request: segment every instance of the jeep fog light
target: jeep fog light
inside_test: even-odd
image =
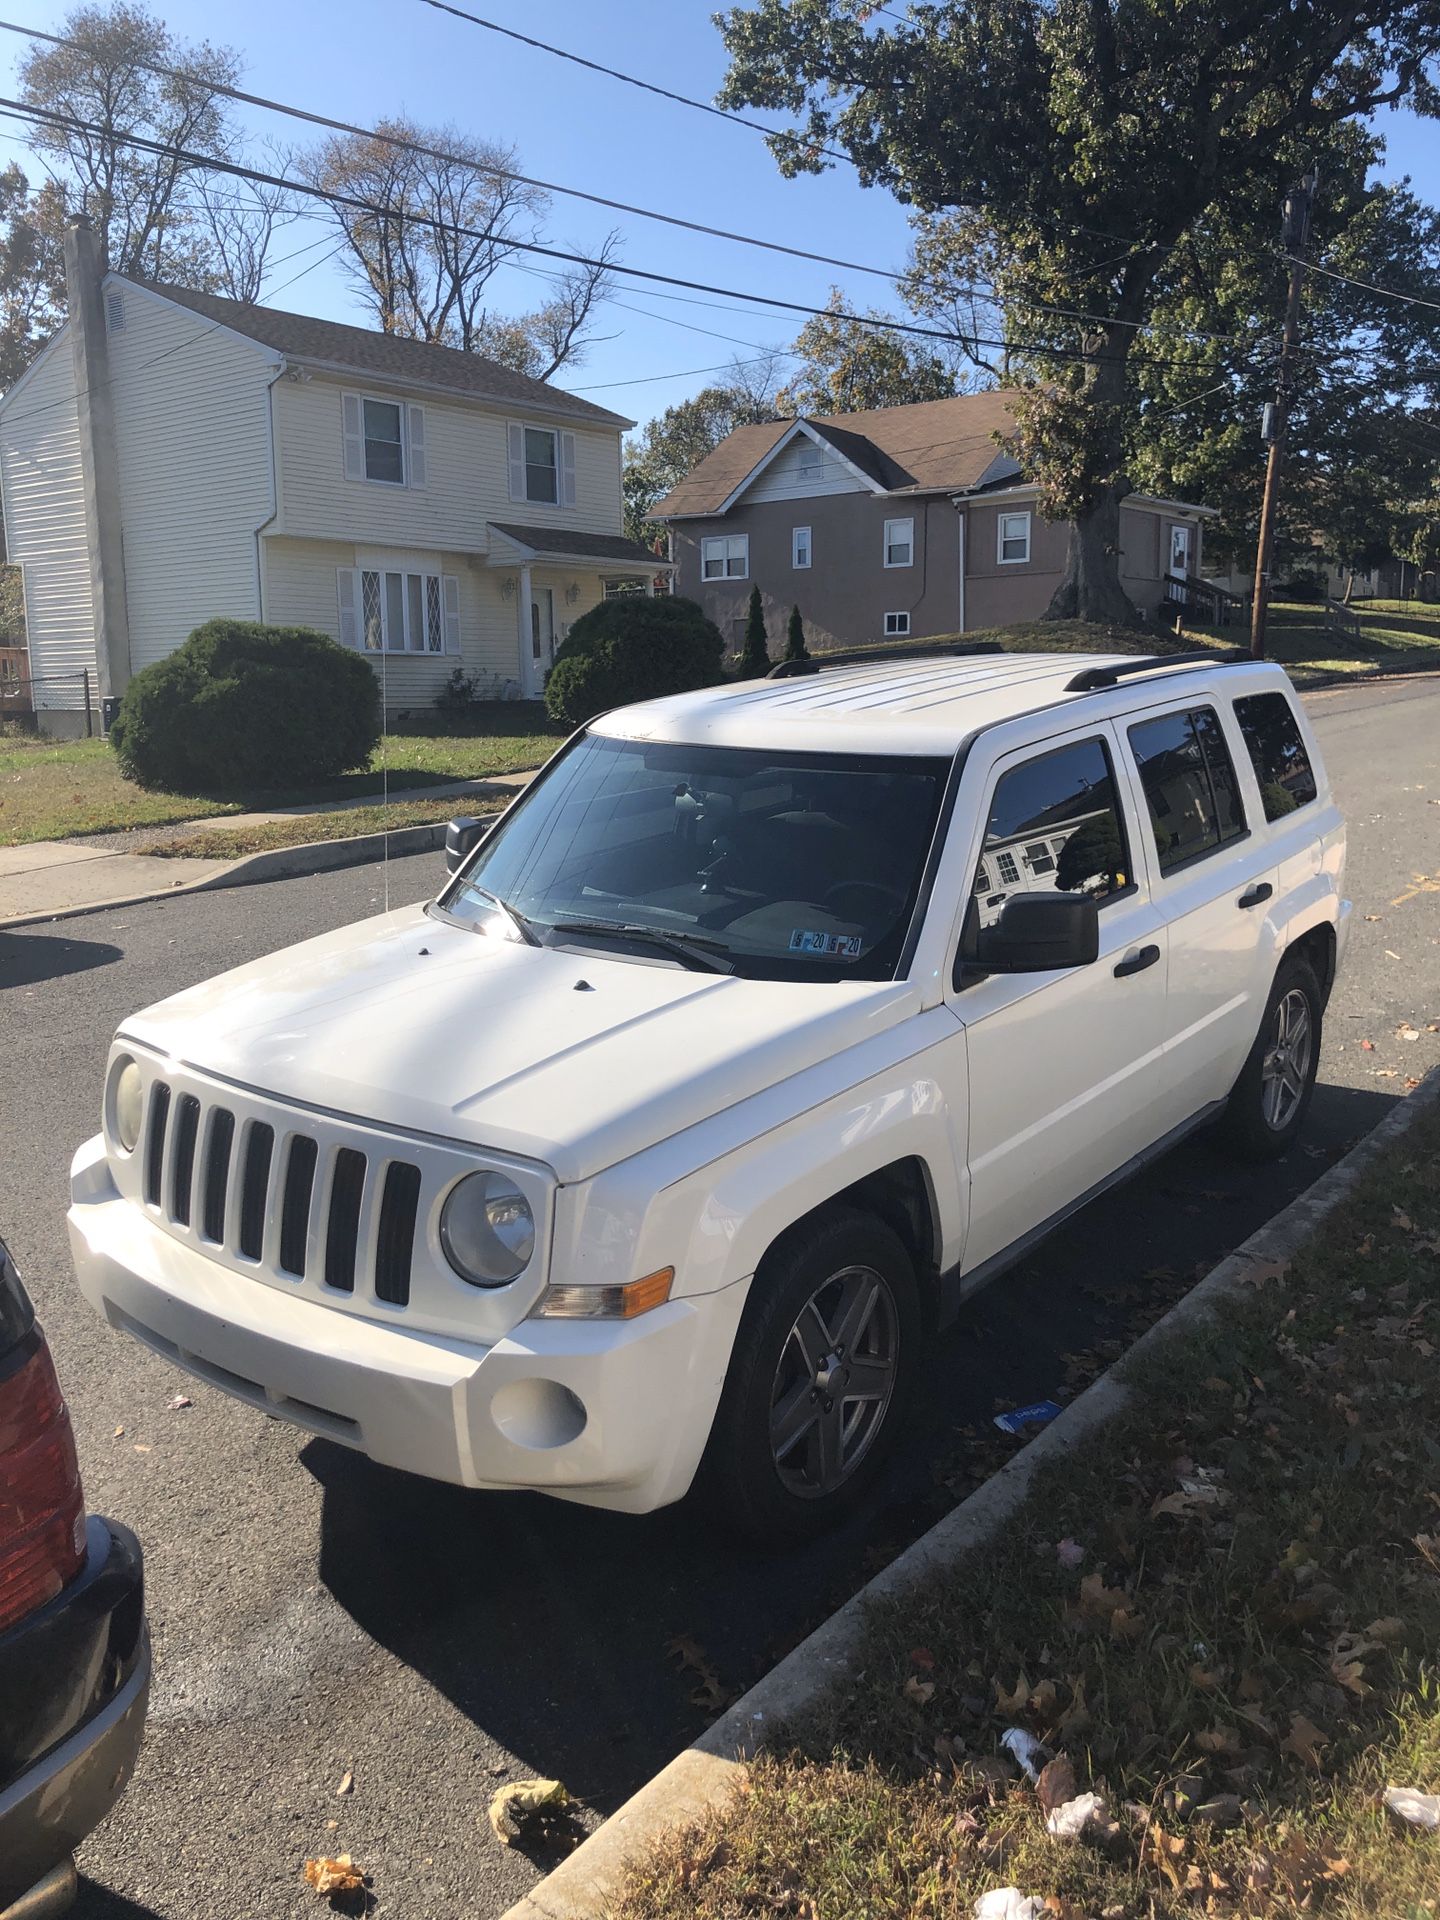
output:
[[[451,1266],[465,1281],[478,1286],[502,1286],[517,1277],[531,1261],[535,1243],[534,1216],[527,1200],[509,1176],[492,1170],[469,1174],[451,1191],[442,1211],[440,1229],[442,1247]]]
[[[674,1267],[666,1267],[635,1281],[622,1285],[601,1286],[578,1284],[549,1285],[530,1317],[555,1317],[577,1319],[630,1319],[665,1304],[669,1297],[674,1278]]]
[[[142,1075],[133,1058],[122,1056],[112,1082],[111,1107],[113,1133],[118,1145],[127,1153],[134,1152],[142,1130],[144,1093]]]

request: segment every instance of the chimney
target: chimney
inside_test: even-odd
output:
[[[69,319],[73,357],[91,585],[98,690],[102,702],[122,694],[130,678],[130,651],[125,589],[120,488],[104,304],[102,293],[103,271],[97,237],[86,214],[74,215],[63,236]]]

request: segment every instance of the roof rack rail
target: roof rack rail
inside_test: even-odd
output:
[[[783,660],[769,670],[765,677],[775,679],[810,676],[829,669],[897,660],[910,660],[1004,653],[1005,649],[999,641],[984,641],[928,646],[923,644],[907,648],[880,646],[850,650],[842,654],[813,656],[804,660]]]
[[[1109,665],[1087,667],[1065,683],[1064,692],[1090,692],[1115,686],[1122,680],[1174,667],[1229,666],[1249,663],[1250,655],[1237,650],[1225,653],[1206,649],[1189,652],[1144,656]]]

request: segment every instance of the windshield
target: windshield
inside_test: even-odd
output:
[[[825,755],[624,740],[589,734],[553,766],[482,845],[473,865],[440,895],[439,911],[506,937],[527,937],[548,944],[591,944],[763,978],[890,978],[902,953],[951,762],[947,759]]]

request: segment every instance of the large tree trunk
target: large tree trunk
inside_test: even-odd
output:
[[[1119,576],[1119,503],[1131,489],[1117,484],[1107,489],[1090,510],[1071,521],[1065,570],[1046,611],[1045,619],[1075,619],[1127,626],[1139,624],[1140,614],[1122,587]]]

